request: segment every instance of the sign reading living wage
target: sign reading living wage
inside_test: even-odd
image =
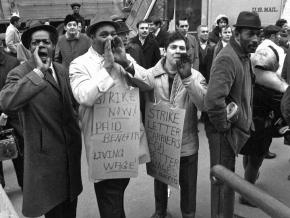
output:
[[[145,126],[147,135],[149,150],[150,152],[151,162],[147,163],[147,174],[163,182],[176,188],[179,188],[179,172],[180,158],[182,139],[183,127],[185,114],[185,110],[177,108],[172,108],[172,105],[163,103],[156,104],[150,103],[146,103],[145,120]]]
[[[90,149],[90,170],[89,168],[90,179],[94,180],[103,179],[121,178],[138,177],[138,151],[140,140],[140,117],[139,94],[138,88],[125,89],[118,87],[114,87],[101,96],[94,105],[92,135],[93,145]]]

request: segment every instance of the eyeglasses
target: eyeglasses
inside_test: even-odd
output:
[[[40,44],[41,42],[45,45],[50,45],[52,43],[51,40],[47,39],[35,39],[37,40],[32,40],[31,43],[31,45],[36,46]]]

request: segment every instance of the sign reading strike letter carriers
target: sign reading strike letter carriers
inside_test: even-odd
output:
[[[90,160],[90,178],[94,180],[103,179],[122,178],[137,177],[138,173],[138,151],[140,140],[140,117],[139,94],[138,88],[126,89],[122,89],[119,87],[114,87],[101,96],[94,105],[94,112],[92,132],[92,138],[94,146],[91,148],[89,162]]]
[[[151,162],[147,163],[147,173],[157,179],[163,182],[176,188],[179,188],[179,173],[180,157],[182,141],[182,137],[185,113],[184,109],[175,108],[171,108],[173,105],[162,103],[158,104],[148,103],[146,104],[145,121],[145,125],[147,136],[151,160]]]

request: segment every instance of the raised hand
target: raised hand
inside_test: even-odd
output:
[[[176,62],[177,70],[178,74],[180,75],[181,79],[184,79],[190,76],[191,74],[191,62],[189,57],[186,53],[182,53],[181,56],[181,60]]]
[[[107,38],[105,42],[104,49],[104,56],[103,54],[104,60],[104,66],[109,73],[110,73],[113,67],[114,63],[114,56],[112,50],[111,43],[111,39],[109,38]]]
[[[129,65],[130,61],[127,58],[125,48],[123,43],[120,37],[116,36],[113,40],[113,53],[115,61],[115,62],[119,64],[125,68]]]

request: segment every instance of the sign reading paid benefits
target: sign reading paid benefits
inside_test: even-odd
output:
[[[151,162],[147,163],[147,173],[157,179],[161,181],[174,187],[179,188],[179,172],[180,156],[182,140],[183,126],[185,114],[185,110],[176,108],[172,109],[170,105],[164,103],[156,104],[150,103],[146,103],[145,121],[145,125],[147,136],[151,160]]]
[[[100,97],[94,105],[93,130],[92,138],[94,142],[94,146],[91,148],[90,155],[90,169],[89,171],[91,179],[95,180],[99,179],[122,178],[137,177],[138,173],[138,153],[140,133],[140,118],[139,95],[139,91],[137,88],[127,89],[120,89],[120,87],[114,87]]]

